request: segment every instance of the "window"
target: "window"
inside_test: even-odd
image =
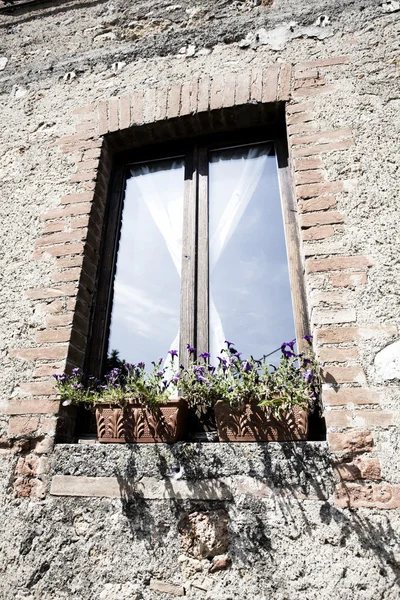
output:
[[[131,362],[146,361],[168,356],[168,349],[179,349],[181,363],[186,361],[186,343],[194,346],[201,352],[209,351],[214,360],[228,338],[246,356],[262,357],[278,349],[282,341],[307,334],[302,273],[298,250],[298,235],[288,178],[286,145],[272,132],[260,129],[240,134],[202,137],[181,143],[162,144],[121,155],[116,164],[106,229],[89,359],[89,371],[98,374],[107,354],[116,349],[120,358]]]

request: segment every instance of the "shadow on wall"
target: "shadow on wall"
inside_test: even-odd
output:
[[[129,446],[129,459],[124,470],[115,469],[121,492],[122,510],[129,523],[133,541],[141,540],[152,553],[167,549],[178,558],[185,553],[191,558],[214,561],[221,554],[228,551],[233,570],[257,566],[272,569],[292,554],[305,556],[312,545],[314,560],[319,558],[318,545],[334,545],[334,552],[373,557],[382,578],[390,575],[397,587],[400,581],[400,566],[396,558],[400,550],[400,537],[392,527],[388,514],[382,511],[372,514],[370,510],[339,510],[332,505],[334,480],[331,463],[325,443],[296,443],[210,444],[180,443],[170,446],[155,444],[148,450],[152,477],[144,477],[138,458],[144,450],[136,445]],[[210,573],[214,563],[210,562]]]

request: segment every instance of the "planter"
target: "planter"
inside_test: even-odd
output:
[[[286,411],[282,411],[279,418],[272,415],[269,407],[261,407],[255,402],[247,404],[241,409],[234,409],[228,403],[218,402],[215,407],[215,413],[218,437],[221,442],[246,442],[261,441],[259,442],[306,440],[308,428],[308,412],[297,405]]]
[[[96,422],[99,442],[104,443],[173,443],[182,439],[186,422],[187,405],[184,400],[178,399],[159,405],[155,410],[150,410],[133,401],[124,408],[111,404],[99,405],[96,409]]]

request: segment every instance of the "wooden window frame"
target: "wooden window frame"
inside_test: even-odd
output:
[[[238,130],[232,133],[211,134],[180,141],[154,144],[115,155],[103,232],[103,242],[100,257],[97,288],[93,306],[85,371],[97,377],[101,376],[106,357],[111,315],[113,288],[119,242],[126,181],[129,164],[177,156],[184,156],[185,174],[180,309],[180,361],[185,364],[187,343],[196,347],[198,353],[208,351],[209,340],[208,305],[209,301],[208,238],[208,152],[219,148],[273,141],[275,148],[289,271],[295,331],[299,349],[303,348],[303,336],[309,334],[303,263],[300,250],[300,231],[297,219],[297,211],[292,191],[288,157],[287,141],[282,126],[270,125],[246,130]]]

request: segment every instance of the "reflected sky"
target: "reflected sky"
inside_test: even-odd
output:
[[[151,368],[150,362],[164,356],[175,342],[178,348],[181,259],[182,245],[184,171],[183,158],[148,163],[131,167],[131,174],[127,181],[122,217],[122,225],[118,252],[108,350],[118,350],[120,358],[130,362],[144,361]]]
[[[246,356],[252,355],[259,358],[279,347],[283,341],[295,338],[292,304],[276,160],[272,143],[211,152],[210,156],[209,177],[210,291],[210,344],[213,357],[219,352],[225,339],[234,342],[236,348]],[[279,353],[267,359],[271,362],[279,360]]]

